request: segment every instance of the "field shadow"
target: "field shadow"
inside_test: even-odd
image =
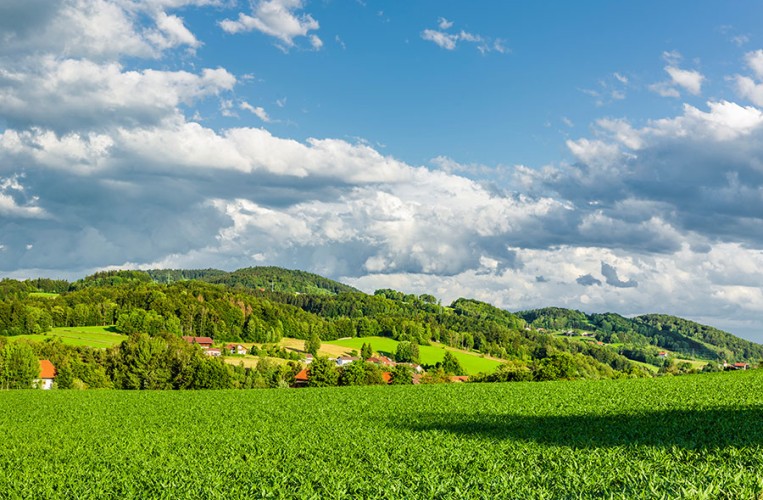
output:
[[[752,407],[715,409],[648,411],[630,414],[548,416],[476,414],[442,414],[426,413],[416,414],[389,424],[396,429],[419,432],[440,431],[479,439],[532,441],[544,444],[582,448],[640,445],[659,447],[678,447],[688,449],[699,449],[763,445],[763,407]]]

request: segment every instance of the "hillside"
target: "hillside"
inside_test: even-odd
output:
[[[653,375],[643,362],[674,374],[704,369],[717,371],[720,360],[758,363],[763,357],[763,347],[721,331],[675,317],[652,315],[629,319],[616,314],[590,314],[553,307],[515,314],[473,299],[461,298],[444,307],[429,293],[418,296],[388,289],[377,290],[372,296],[314,274],[271,267],[258,267],[229,272],[210,269],[195,270],[111,271],[95,274],[70,284],[37,280],[0,282],[0,335],[43,335],[55,328],[113,326],[115,333],[128,334],[209,336],[217,342],[276,343],[285,337],[306,339],[314,335],[325,341],[347,338],[383,337],[425,346],[436,343],[509,362],[508,367],[491,380],[604,378]]]
[[[755,361],[763,359],[763,346],[737,337],[725,331],[673,316],[653,314],[629,318],[614,313],[594,314],[587,314],[580,311],[552,307],[516,313],[535,328],[563,332],[592,332],[597,340],[617,346],[618,350],[630,358],[642,361],[653,361],[661,350],[665,349],[691,359],[703,359],[717,361]]]
[[[240,288],[258,291],[265,291],[287,293],[316,294],[332,294],[351,292],[360,292],[357,289],[315,274],[297,270],[291,270],[275,267],[252,267],[229,272],[212,269],[198,270],[152,270],[146,271],[154,281],[167,284],[178,281],[191,280],[198,280],[215,284],[220,284],[235,288]]]

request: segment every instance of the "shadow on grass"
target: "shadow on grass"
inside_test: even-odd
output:
[[[505,415],[431,414],[424,413],[411,416],[407,419],[388,424],[396,429],[420,432],[440,431],[479,439],[532,441],[544,444],[582,448],[640,445],[660,447],[679,447],[689,449],[699,449],[763,445],[763,407],[654,411],[629,414],[550,416]]]

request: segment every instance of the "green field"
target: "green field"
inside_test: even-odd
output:
[[[54,298],[59,296],[59,294],[57,293],[43,292],[31,292],[28,295],[31,297]]]
[[[432,365],[443,360],[446,350],[452,352],[458,360],[468,375],[473,375],[479,373],[491,373],[502,363],[493,359],[484,358],[477,354],[473,354],[440,345],[419,346],[420,354],[420,363]],[[363,343],[370,343],[374,351],[391,356],[395,353],[398,342],[392,339],[384,337],[362,337],[322,342],[325,344],[336,345],[360,351]]]
[[[82,346],[86,346],[100,348],[107,348],[118,344],[127,339],[127,336],[116,333],[114,326],[82,326],[80,327],[57,327],[53,329],[45,334],[35,335],[23,335],[8,337],[9,340],[13,340],[26,339],[41,342],[54,338],[59,338],[65,345]]]
[[[368,387],[285,390],[147,392],[117,391],[0,391],[0,430],[4,436],[0,451],[0,496],[7,498],[584,498],[759,498],[763,491],[763,370],[650,379],[567,382]]]

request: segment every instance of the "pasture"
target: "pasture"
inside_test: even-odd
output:
[[[150,392],[110,391],[0,391],[0,430],[4,437],[0,450],[0,490],[6,498],[484,498],[759,498],[763,491],[763,370],[648,379],[498,384],[450,384],[430,386],[349,387],[288,390]]]
[[[113,326],[81,326],[79,327],[57,327],[44,334],[30,335],[19,335],[6,338],[11,341],[26,339],[38,342],[43,342],[49,339],[59,338],[65,345],[80,346],[86,346],[98,348],[108,348],[119,344],[123,341],[127,339],[127,335],[117,334]]]
[[[419,346],[420,356],[420,363],[432,365],[443,360],[446,351],[450,351],[457,359],[468,375],[474,375],[478,373],[491,373],[500,365],[500,361],[464,351],[447,347],[441,344],[434,344],[430,346]],[[345,339],[322,342],[322,346],[332,345],[360,351],[363,343],[370,343],[373,350],[387,355],[391,357],[395,352],[398,342],[392,339],[384,337],[357,337]]]

